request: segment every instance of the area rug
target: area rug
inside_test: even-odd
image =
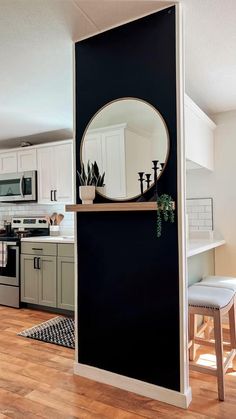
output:
[[[59,316],[54,318],[33,327],[25,330],[17,335],[46,342],[66,347],[73,349],[75,348],[75,332],[74,321],[72,318]]]

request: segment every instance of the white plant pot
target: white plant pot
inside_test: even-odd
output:
[[[93,200],[95,199],[95,186],[80,186],[79,189],[79,194],[81,201],[82,199],[82,204],[93,204]]]
[[[106,187],[104,186],[100,187],[96,187],[96,191],[101,194],[104,195],[106,194]]]

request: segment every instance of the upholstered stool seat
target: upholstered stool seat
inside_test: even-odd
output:
[[[205,286],[222,288],[229,289],[235,292],[236,292],[236,277],[218,276],[209,276],[205,277],[198,283],[194,285],[203,286]]]
[[[190,340],[190,361],[194,361],[195,355],[195,344],[212,346],[212,342],[201,337],[196,327],[195,315],[209,316],[213,318],[214,326],[214,336],[215,340],[214,344],[216,353],[216,369],[212,369],[208,367],[201,366],[194,363],[190,363],[190,369],[200,372],[208,373],[217,376],[218,384],[218,394],[219,400],[224,400],[224,376],[236,353],[236,342],[235,319],[235,308],[234,301],[235,291],[231,289],[219,288],[215,286],[211,287],[211,286],[196,284],[188,288],[188,298],[190,322],[189,336]],[[223,344],[222,327],[222,315],[229,314],[230,334],[230,344]],[[230,351],[224,363],[223,345]]]
[[[202,307],[220,309],[226,306],[233,297],[235,293],[231,290],[227,289],[220,289],[214,286],[212,290],[211,287],[204,285],[203,283],[200,287],[200,283],[189,287],[188,294],[188,300],[189,306]]]

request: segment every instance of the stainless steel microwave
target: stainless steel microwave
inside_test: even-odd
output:
[[[4,174],[0,174],[0,202],[25,202],[23,201],[32,202],[37,202],[37,171],[26,171],[28,172],[14,173]]]

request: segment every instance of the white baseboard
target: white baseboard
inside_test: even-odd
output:
[[[94,367],[74,362],[74,373],[81,376],[106,384],[144,396],[182,408],[186,409],[189,405],[192,399],[191,386],[185,394],[175,391],[151,384],[135,379],[131,378],[107,371],[103,370]]]

